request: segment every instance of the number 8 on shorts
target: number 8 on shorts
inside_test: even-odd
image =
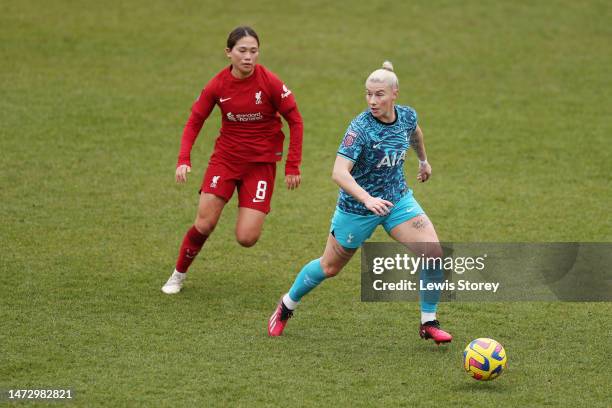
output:
[[[255,197],[258,200],[264,200],[266,195],[267,182],[261,179],[258,183],[256,192]]]

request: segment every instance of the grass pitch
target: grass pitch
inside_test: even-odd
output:
[[[611,303],[494,303],[441,305],[440,317],[456,339],[447,347],[436,347],[417,338],[418,304],[366,304],[359,301],[358,257],[339,275],[305,298],[282,339],[266,338],[266,321],[281,293],[285,292],[302,265],[322,252],[338,189],[329,180],[336,148],[351,118],[364,109],[363,80],[386,59],[393,61],[401,83],[399,102],[417,109],[434,173],[431,182],[413,186],[417,198],[432,219],[442,241],[612,241],[610,120],[611,8],[603,1],[391,3],[302,1],[216,2],[113,2],[23,1],[0,3],[0,217],[0,388],[71,387],[76,391],[72,406],[494,406],[610,406]],[[192,268],[184,293],[165,297],[159,289],[172,270],[180,240],[195,215],[198,188],[220,121],[216,111],[206,124],[192,154],[194,168],[187,187],[172,182],[180,134],[192,102],[208,79],[227,63],[222,53],[227,33],[238,24],[253,24],[263,42],[259,61],[281,76],[294,91],[305,121],[303,186],[289,193],[278,179],[272,210],[258,246],[243,250],[233,240],[236,201],[227,206],[220,224]],[[484,336],[500,340],[509,354],[509,371],[492,383],[477,383],[461,371],[461,350],[471,339]],[[413,154],[406,167],[410,180],[417,175]],[[381,230],[372,238],[386,240]]]

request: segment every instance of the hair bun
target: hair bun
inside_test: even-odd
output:
[[[394,72],[394,68],[392,63],[389,61],[384,61],[382,65],[382,69],[388,70],[389,71]]]

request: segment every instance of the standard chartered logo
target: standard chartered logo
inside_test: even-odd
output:
[[[264,115],[260,112],[253,113],[237,114],[233,114],[232,112],[228,112],[226,115],[228,120],[230,121],[237,122],[235,121],[241,122],[245,122],[262,120]]]

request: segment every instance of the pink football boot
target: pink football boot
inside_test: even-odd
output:
[[[437,345],[443,343],[448,343],[452,341],[452,335],[440,329],[440,325],[438,320],[433,320],[420,325],[419,336],[425,340],[429,339],[433,339]]]
[[[282,301],[282,297],[274,312],[269,319],[268,324],[268,336],[274,337],[282,335],[284,329],[287,323],[288,319],[292,317],[293,311],[287,308]]]

